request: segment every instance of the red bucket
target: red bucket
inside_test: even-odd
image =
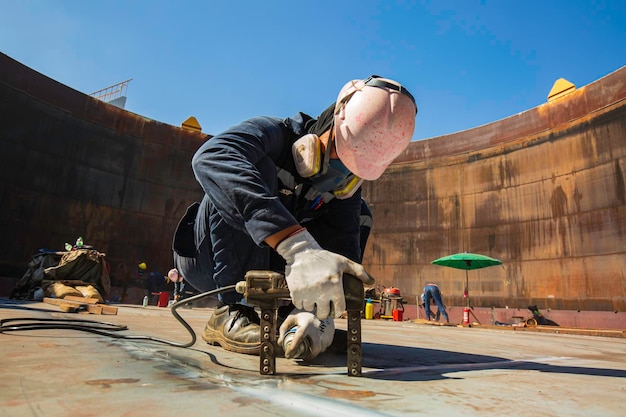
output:
[[[392,311],[393,322],[394,321],[403,321],[403,311],[401,310],[396,309]]]
[[[157,306],[160,307],[166,307],[168,306],[169,298],[169,292],[160,292]]]

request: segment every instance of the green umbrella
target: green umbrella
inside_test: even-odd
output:
[[[459,269],[462,269],[466,271],[466,285],[464,294],[466,297],[468,307],[469,307],[468,284],[468,270],[478,269],[496,265],[501,265],[502,263],[500,260],[483,255],[466,252],[442,257],[431,262],[433,264]]]

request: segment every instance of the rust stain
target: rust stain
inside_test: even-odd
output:
[[[332,384],[337,386],[341,386],[350,387],[358,386],[358,385],[350,383],[348,383],[337,381],[331,381]]]
[[[59,348],[70,347],[69,345],[65,345],[54,343],[38,343],[37,346],[41,348]]]
[[[134,378],[121,378],[117,379],[101,379],[91,380],[85,381],[85,384],[95,386],[99,385],[103,388],[111,388],[112,385],[117,384],[129,384],[136,383],[140,381],[140,379]]]
[[[567,214],[567,205],[568,201],[567,196],[562,187],[559,184],[555,189],[550,200],[550,204],[552,209],[552,215],[554,219],[560,218]]]
[[[257,397],[249,396],[243,397],[245,396],[241,396],[233,399],[232,402],[239,405],[240,406],[251,406],[258,407],[260,402],[270,404],[266,401],[261,400]]]
[[[184,390],[180,390],[178,391],[185,391],[185,390],[192,391],[206,391],[218,389],[221,387],[217,387],[219,386],[208,384],[193,384],[195,385],[191,385],[187,386]]]
[[[620,166],[620,162],[615,160],[615,174],[616,196],[622,205],[626,204],[626,187],[623,172]]]
[[[333,398],[351,399],[368,398],[373,397],[377,394],[375,392],[367,390],[345,390],[331,389],[327,389],[325,395],[326,397]]]

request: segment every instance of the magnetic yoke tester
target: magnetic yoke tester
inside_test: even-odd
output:
[[[260,361],[259,369],[262,375],[273,375],[276,371],[276,358],[277,344],[276,340],[278,311],[281,301],[290,300],[290,295],[286,280],[283,274],[265,270],[254,270],[247,273],[244,281],[239,282],[236,286],[236,291],[244,295],[248,303],[258,306],[261,310],[260,321],[261,332]],[[361,318],[364,296],[364,289],[362,281],[352,275],[344,274],[343,279],[344,296],[346,300],[347,320],[347,376],[362,376]]]

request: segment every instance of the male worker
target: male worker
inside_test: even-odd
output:
[[[168,277],[169,281],[173,283],[174,290],[173,291],[173,299],[175,303],[180,300],[182,296],[184,287],[185,286],[184,282],[184,278],[179,272],[176,268],[172,268],[168,273]]]
[[[427,320],[431,320],[430,299],[434,300],[435,304],[437,305],[438,311],[436,316],[437,321],[440,314],[442,314],[445,318],[447,323],[449,323],[449,318],[444,305],[441,293],[437,285],[432,283],[428,283],[424,288],[424,292],[421,296],[423,304],[425,309],[425,313]]]
[[[174,239],[174,264],[191,285],[202,292],[227,286],[242,280],[248,270],[284,271],[294,308],[281,325],[279,342],[287,331],[297,325],[298,329],[291,344],[291,352],[308,336],[312,344],[310,358],[317,356],[331,344],[334,333],[333,318],[342,314],[345,308],[342,280],[344,272],[353,275],[368,285],[374,282],[361,265],[360,216],[370,212],[362,204],[360,185],[363,180],[376,180],[396,157],[406,149],[413,135],[417,108],[411,94],[397,82],[376,76],[350,81],[342,88],[336,101],[316,119],[300,112],[292,118],[255,117],[207,140],[198,150],[192,160],[193,171],[205,194],[201,203],[191,206],[181,221]],[[208,344],[219,344],[226,350],[257,355],[260,347],[259,318],[253,307],[246,304],[239,293],[231,291],[219,294],[220,302],[206,326],[202,337]]]

